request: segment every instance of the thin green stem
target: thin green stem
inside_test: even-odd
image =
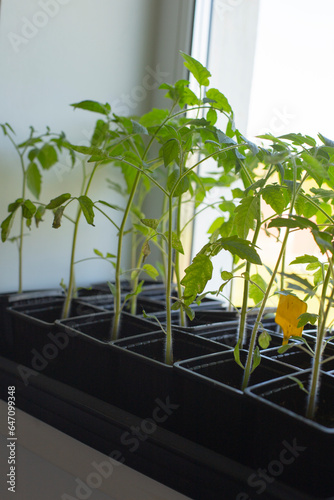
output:
[[[68,286],[67,290],[67,294],[64,302],[62,314],[62,319],[68,318],[70,314],[71,304],[72,299],[74,294],[75,286],[75,265],[74,267],[75,259],[75,255],[77,240],[78,231],[82,210],[80,206],[79,207],[77,213],[76,219],[75,219],[72,243],[70,263],[70,270]],[[99,164],[100,163],[96,162],[89,177],[84,193],[87,196],[93,178]],[[84,184],[84,179],[81,190],[82,193]]]
[[[121,281],[120,277],[121,271],[121,263],[123,240],[126,222],[129,215],[136,190],[141,178],[141,171],[137,171],[137,172],[131,191],[124,213],[122,221],[120,227],[118,237],[117,257],[116,261],[115,276],[115,284],[114,311],[114,316],[112,326],[112,331],[111,335],[113,340],[116,340],[118,338],[119,334],[121,311],[122,306],[121,303]]]
[[[248,385],[252,367],[253,355],[257,338],[257,333],[267,301],[269,297],[271,290],[273,284],[281,262],[285,249],[288,240],[289,232],[289,228],[287,228],[282,244],[278,258],[270,280],[261,304],[252,332],[244,373],[242,385],[242,390],[244,390]]]
[[[319,311],[318,330],[317,334],[315,351],[310,385],[310,389],[308,395],[307,404],[306,417],[310,419],[314,419],[316,411],[318,391],[323,349],[323,343],[326,331],[326,324],[332,301],[334,297],[334,288],[333,286],[331,297],[328,303],[325,311],[323,311],[325,297],[330,281],[330,277],[333,270],[331,265],[329,265],[323,285]]]
[[[173,250],[172,245],[173,214],[172,196],[169,199],[169,208],[168,231],[168,259],[167,266],[166,289],[166,314],[167,318],[166,339],[166,349],[165,358],[166,364],[172,365],[173,361],[172,340],[172,330],[171,307],[171,290],[173,266],[172,259],[172,254]]]
[[[245,339],[245,329],[246,325],[248,304],[249,284],[249,280],[251,268],[251,264],[248,260],[246,263],[246,271],[245,269],[246,278],[244,282],[243,297],[238,333],[238,341],[240,346],[243,346]],[[261,220],[258,218],[252,241],[252,245],[255,245],[257,241],[261,227]]]

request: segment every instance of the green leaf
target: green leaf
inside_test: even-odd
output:
[[[61,206],[56,209],[54,216],[52,227],[57,229],[58,228],[61,226],[61,221],[65,207],[63,206]]]
[[[93,208],[94,204],[90,198],[84,195],[83,195],[78,198],[78,199],[80,206],[88,224],[94,226],[94,213]]]
[[[324,254],[327,250],[333,253],[333,245],[332,241],[333,237],[330,233],[323,231],[316,230],[312,230],[312,234],[314,238],[314,239],[319,247],[320,251]]]
[[[269,333],[266,331],[262,331],[264,332],[261,332],[258,338],[258,342],[261,348],[263,349],[267,349],[269,346],[271,341],[271,337]]]
[[[213,266],[208,256],[201,254],[197,254],[194,258],[191,264],[185,270],[185,275],[181,281],[181,284],[185,287],[184,292],[184,301],[186,305],[190,305],[195,299],[198,294],[202,293],[208,281],[212,278]]]
[[[302,391],[308,394],[309,393],[305,388],[302,382],[297,378],[293,376],[289,376],[288,378],[292,380],[297,383],[297,384]]]
[[[97,249],[93,249],[94,254],[102,258],[104,257],[102,252]]]
[[[251,373],[258,367],[261,361],[261,354],[258,346],[257,345],[254,351],[253,362]]]
[[[303,229],[310,228],[315,230],[317,229],[317,225],[315,223],[308,219],[303,217],[294,215],[290,215],[289,218],[284,218],[278,217],[274,219],[270,222],[268,226],[269,228],[274,227],[281,227],[296,228]]]
[[[259,273],[252,275],[250,278],[251,282],[249,286],[249,296],[254,302],[256,304],[260,303],[262,301],[267,285],[264,279]]]
[[[225,281],[231,280],[233,277],[233,273],[226,271],[222,271],[221,274],[221,278]]]
[[[166,167],[170,164],[175,161],[178,165],[180,161],[179,157],[180,149],[180,147],[179,142],[175,139],[172,138],[167,141],[162,147],[162,154],[164,162],[165,167]]]
[[[163,109],[153,108],[152,110],[144,115],[140,118],[140,124],[146,127],[160,126],[166,119],[168,117],[169,113],[168,109]]]
[[[156,279],[159,275],[159,273],[155,267],[153,265],[149,264],[145,264],[143,267],[143,269],[152,279],[156,280]]]
[[[109,281],[107,281],[108,286],[110,291],[115,298],[117,295],[117,293],[115,285]]]
[[[249,241],[239,238],[236,236],[232,236],[227,238],[222,238],[218,240],[214,243],[210,245],[212,251],[212,255],[216,255],[218,253],[222,250],[229,251],[232,255],[236,255],[242,259],[244,259],[252,263],[260,265],[262,264],[260,257],[254,248]]]
[[[240,136],[241,140],[246,143],[253,155],[255,156],[259,153],[259,149],[257,145],[254,143],[248,140],[245,136],[241,135]]]
[[[86,155],[90,155],[95,156],[101,159],[108,159],[108,156],[102,152],[99,148],[91,146],[86,146],[70,145],[69,147],[75,151]]]
[[[323,134],[318,133],[318,136],[320,139],[325,145],[330,147],[334,147],[334,141],[331,140],[322,135]]]
[[[22,213],[23,217],[27,219],[31,219],[34,215],[36,211],[36,206],[28,199],[24,201],[24,202],[22,205]]]
[[[284,194],[284,190],[280,186],[276,185],[266,186],[266,187],[262,189],[261,193],[262,197],[267,204],[278,214],[282,213],[286,207],[287,203]]]
[[[307,323],[311,323],[313,325],[315,324],[318,318],[318,314],[310,313],[302,313],[304,314],[300,315],[298,319],[299,319],[297,326],[300,327],[304,327]]]
[[[283,354],[293,347],[294,347],[294,344],[285,344],[287,345],[283,345],[277,350],[278,354]]]
[[[8,212],[14,212],[22,205],[24,201],[23,198],[19,198],[12,203],[8,205]]]
[[[185,54],[184,52],[180,51],[181,55],[185,60],[184,66],[189,69],[189,70],[193,75],[199,84],[204,86],[208,86],[210,82],[209,83],[209,78],[211,74],[201,63],[189,55]]]
[[[240,238],[247,238],[250,229],[254,229],[254,225],[255,221],[259,219],[260,215],[260,200],[258,196],[249,196],[240,200],[240,204],[236,207],[235,212],[235,224],[237,229],[237,233]]]
[[[207,113],[206,118],[212,126],[213,125],[217,122],[217,118],[218,119],[216,110],[212,108],[210,108]]]
[[[98,147],[102,145],[104,141],[109,130],[109,124],[100,118],[96,123],[95,127],[90,143],[92,147]]]
[[[172,247],[180,253],[184,255],[184,251],[181,240],[179,239],[178,235],[174,232],[172,232]],[[168,240],[169,238],[169,232],[166,232],[165,235]]]
[[[13,223],[15,215],[15,211],[13,211],[1,224],[1,238],[2,242],[5,242],[7,239],[10,233]]]
[[[36,227],[38,227],[40,222],[43,220],[42,218],[46,210],[44,206],[40,205],[37,209],[34,216],[35,220]]]
[[[179,181],[180,177],[179,172],[178,170],[174,170],[169,176],[167,180],[167,190],[171,193],[173,190],[176,184],[178,183],[178,185],[173,193],[173,197],[177,197],[180,196],[187,191],[188,191],[190,184],[189,178],[187,176],[183,177],[181,181]]]
[[[147,219],[143,218],[145,219],[141,219],[141,223],[148,227],[153,229],[156,230],[159,224],[159,219]]]
[[[327,172],[323,165],[315,158],[309,154],[304,152],[300,155],[304,161],[303,166],[307,173],[315,180],[320,188],[322,184],[328,177]]]
[[[27,184],[28,188],[34,196],[35,196],[38,200],[40,195],[41,189],[41,181],[42,177],[36,164],[37,163],[31,162],[28,167],[26,172],[26,176]]]
[[[226,113],[231,113],[232,109],[227,99],[219,90],[214,88],[210,88],[206,93],[206,97],[213,103],[213,107],[228,112]]]
[[[141,124],[136,121],[132,120],[131,119],[132,127],[132,133],[135,134],[142,134],[147,135],[149,134],[147,128],[145,127]]]
[[[234,358],[237,364],[243,369],[245,368],[240,359],[240,342],[239,340],[234,349]]]
[[[69,193],[65,193],[51,200],[47,206],[46,204],[46,209],[50,209],[52,210],[58,207],[64,203],[71,198],[71,194]]]
[[[315,263],[319,263],[319,262],[318,258],[312,255],[305,254],[302,256],[300,256],[293,260],[290,264],[290,265],[295,264],[304,264]]]
[[[114,210],[120,211],[124,210],[122,208],[116,205],[114,205],[102,200],[99,200],[95,203],[99,203],[109,207],[110,208]]]
[[[57,164],[58,158],[57,153],[55,148],[49,144],[44,144],[42,148],[40,150],[38,154],[37,158],[41,165],[43,169],[47,170],[51,168],[56,162]]]
[[[104,104],[104,105],[96,101],[90,100],[85,100],[80,102],[72,104],[71,105],[72,107],[89,111],[99,113],[104,115],[108,115],[110,113],[111,109],[110,105],[108,103]]]

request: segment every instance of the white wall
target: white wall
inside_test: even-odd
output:
[[[20,141],[27,137],[30,124],[41,133],[47,125],[56,131],[64,130],[73,143],[86,144],[98,115],[70,108],[69,104],[86,99],[109,102],[117,114],[138,114],[146,111],[151,104],[155,104],[161,91],[152,88],[165,81],[174,82],[180,69],[176,62],[178,50],[185,49],[193,0],[118,0],[2,0],[0,24],[0,58],[1,70],[0,91],[0,123],[9,122],[14,129]],[[57,286],[62,278],[67,279],[72,229],[70,222],[57,230],[51,228],[51,218],[46,217],[39,230],[33,229],[25,240],[24,272],[23,283],[25,289]],[[20,196],[20,167],[10,142],[0,133],[0,221],[6,217],[8,204]],[[92,256],[92,249],[115,252],[116,235],[111,225],[96,216],[96,227],[92,228],[83,221],[80,230],[77,259]],[[45,174],[41,200],[47,200],[65,191],[77,196],[81,179],[79,169],[72,170],[64,161]],[[0,243],[0,292],[13,291],[17,288],[17,252],[13,243]],[[110,279],[111,266],[96,261],[77,265],[77,285],[86,285],[92,282]],[[103,198],[114,204],[123,203],[105,186],[105,177],[110,177],[110,169],[96,176],[90,195],[94,200]]]

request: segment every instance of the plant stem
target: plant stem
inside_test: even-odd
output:
[[[249,280],[251,267],[251,263],[247,260],[245,274],[246,274],[246,278],[244,282],[243,297],[242,307],[241,311],[239,327],[238,332],[238,340],[240,347],[243,346],[245,339],[245,330],[247,315],[248,302],[249,284]],[[252,241],[252,244],[255,245],[258,238],[261,226],[261,221],[259,218],[257,221],[255,230]]]
[[[18,289],[18,293],[22,293],[23,289],[23,242],[24,224],[24,220],[22,211],[21,207],[20,224],[19,247],[18,246],[19,260]],[[22,198],[24,201],[26,194],[26,173],[24,165],[24,161],[22,156],[19,152],[23,173]]]
[[[242,385],[242,391],[247,387],[252,367],[253,355],[257,337],[257,333],[268,298],[282,259],[284,254],[288,239],[289,233],[289,228],[287,228],[285,234],[280,251],[277,261],[270,280],[264,296],[252,331],[250,343],[244,373]]]
[[[316,411],[317,400],[321,366],[323,346],[323,342],[326,330],[326,323],[332,301],[334,297],[334,287],[332,290],[331,298],[328,302],[326,310],[323,311],[324,302],[326,295],[327,288],[329,284],[332,271],[332,267],[331,264],[328,268],[323,285],[319,311],[318,327],[315,351],[310,384],[310,389],[308,395],[307,404],[306,417],[310,419],[314,419]]]
[[[71,257],[70,262],[70,269],[69,280],[66,297],[64,302],[62,314],[62,319],[68,318],[70,314],[71,304],[75,287],[75,273],[74,269],[76,245],[80,218],[82,211],[81,207],[79,207],[78,210],[74,225],[74,229],[72,241]],[[84,193],[84,195],[87,195],[94,175],[98,166],[98,163],[95,163],[86,186]],[[82,187],[81,192],[84,191]]]
[[[166,364],[170,365],[173,363],[172,340],[172,332],[171,309],[171,294],[172,272],[172,253],[173,249],[172,246],[173,212],[172,196],[169,196],[169,203],[168,234],[168,259],[167,266],[166,289],[166,314],[167,318],[166,341],[166,349],[165,358]]]
[[[112,332],[111,336],[113,340],[117,339],[119,335],[119,331],[121,311],[121,281],[120,277],[121,267],[121,261],[123,240],[126,222],[130,212],[132,204],[136,191],[138,185],[141,177],[141,171],[137,171],[137,172],[126,207],[124,213],[118,236],[118,240],[117,255],[115,273],[115,284],[114,311],[114,315],[112,327]]]

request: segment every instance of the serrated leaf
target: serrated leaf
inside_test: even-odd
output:
[[[318,318],[318,315],[313,313],[302,313],[298,318],[299,320],[297,326],[300,327],[304,327],[307,323],[311,323],[313,325],[315,324]]]
[[[184,52],[180,51],[182,57],[184,58],[185,62],[184,64],[186,68],[188,68],[195,78],[200,85],[207,86],[209,85],[209,78],[211,74],[201,63],[189,55],[185,54]]]
[[[190,305],[195,299],[198,294],[202,293],[208,281],[212,278],[213,266],[208,256],[201,254],[197,254],[194,258],[191,264],[185,270],[185,275],[181,281],[181,284],[185,287],[184,292],[184,301],[186,305]]]
[[[218,253],[223,249],[230,252],[232,255],[236,255],[242,259],[246,260],[249,262],[260,265],[262,264],[261,260],[258,254],[254,248],[249,241],[239,238],[236,236],[232,236],[227,238],[222,238],[218,240],[209,247],[211,247],[212,255],[216,255]]]
[[[22,213],[23,217],[27,219],[31,219],[34,215],[36,211],[36,206],[30,201],[32,200],[26,199],[22,205]]]
[[[159,224],[159,219],[147,219],[143,218],[145,219],[141,219],[141,223],[148,227],[153,229],[156,230]]]
[[[145,264],[143,267],[143,269],[152,279],[156,280],[159,275],[159,273],[155,267],[153,265],[149,264]]]
[[[69,193],[65,193],[51,200],[47,206],[46,204],[46,209],[50,209],[52,210],[58,207],[64,203],[71,198],[71,194]]]
[[[135,134],[141,134],[148,135],[148,131],[146,127],[145,127],[137,121],[131,120],[132,126],[132,133]]]
[[[174,232],[172,232],[172,247],[180,253],[184,255],[184,251],[181,240],[179,239],[178,235]],[[169,232],[166,232],[165,235],[168,240],[169,237]]]
[[[314,239],[319,247],[319,248],[323,255],[327,250],[333,253],[333,245],[332,241],[333,237],[331,234],[324,231],[314,230],[312,230],[312,234],[314,238]]]
[[[255,304],[257,304],[261,302],[263,298],[267,285],[264,279],[259,273],[252,275],[250,278],[251,282],[249,286],[249,298],[253,300]]]
[[[179,158],[180,150],[180,146],[179,143],[176,139],[172,138],[167,141],[162,147],[162,154],[164,162],[165,167],[166,167],[175,161],[178,165],[180,161]]]
[[[9,235],[13,224],[14,218],[16,212],[14,210],[6,219],[5,218],[1,224],[1,238],[2,242],[5,242],[7,239]]]
[[[255,156],[259,153],[259,149],[257,145],[254,143],[248,140],[245,136],[241,135],[240,136],[241,140],[246,143],[253,155]]]
[[[9,204],[8,207],[8,212],[15,212],[22,204],[24,200],[22,199],[24,198],[19,198],[14,202]]]
[[[219,90],[214,88],[210,88],[206,93],[206,96],[213,105],[213,107],[228,112],[226,113],[231,113],[232,109],[227,99]]]
[[[26,175],[27,187],[36,198],[39,199],[40,194],[41,190],[42,177],[36,164],[37,163],[31,162],[28,167],[26,173]]]
[[[258,196],[249,196],[240,200],[240,204],[236,207],[235,212],[235,216],[234,221],[237,229],[237,233],[240,238],[246,239],[250,229],[254,229],[255,221],[259,219],[260,215],[260,200]]]
[[[271,186],[267,186],[262,189],[261,193],[262,197],[267,204],[278,214],[282,213],[286,207],[287,203],[284,194],[283,190],[280,186],[272,185]]]
[[[102,145],[104,141],[109,130],[109,124],[100,118],[96,123],[95,127],[90,143],[92,147],[98,147]]]
[[[312,255],[305,254],[302,256],[300,256],[295,259],[291,262],[290,261],[290,265],[295,264],[304,264],[315,263],[319,263],[319,262],[318,258]]]
[[[109,104],[108,103],[104,104],[104,105],[96,101],[90,100],[85,100],[77,103],[71,104],[72,107],[89,111],[99,113],[104,115],[108,115],[110,113],[111,109]]]
[[[272,339],[270,335],[267,331],[262,331],[264,332],[261,332],[258,338],[258,342],[260,346],[262,349],[266,349],[269,347],[271,340]]]
[[[320,188],[323,182],[328,176],[326,170],[322,164],[318,160],[307,153],[303,152],[301,156],[304,161],[303,166],[307,173],[315,180]]]
[[[41,165],[43,169],[47,170],[51,168],[56,162],[57,164],[58,158],[57,153],[55,148],[49,144],[44,144],[42,148],[40,150],[37,156],[37,158]]]
[[[274,219],[270,222],[268,226],[269,228],[274,227],[285,227],[292,228],[307,229],[305,228],[317,229],[317,225],[315,223],[308,219],[303,217],[294,215],[290,215],[289,218],[284,218],[278,217]]]
[[[94,226],[94,218],[95,214],[93,209],[94,205],[92,201],[88,196],[83,195],[78,198],[78,199],[80,206],[88,224]]]
[[[186,176],[182,178],[182,179],[177,186],[175,190],[174,190],[176,184],[179,180],[180,176],[178,171],[174,170],[169,176],[167,180],[167,190],[171,193],[174,189],[173,195],[173,197],[177,197],[180,196],[187,191],[188,191],[190,183],[189,178]]]
[[[151,111],[143,115],[140,119],[140,124],[146,127],[150,127],[157,126],[161,125],[166,119],[168,117],[169,113],[168,109],[163,109],[153,108]]]

